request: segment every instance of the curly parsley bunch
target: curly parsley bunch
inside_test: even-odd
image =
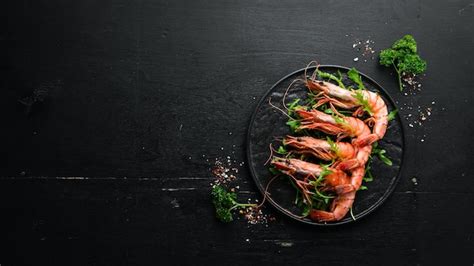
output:
[[[396,41],[392,46],[392,47],[381,51],[379,57],[380,55],[380,64],[387,67],[393,66],[396,71],[398,75],[399,86],[401,91],[403,90],[402,79],[402,75],[411,74],[419,74],[423,73],[426,69],[426,63],[417,53],[417,44],[412,35],[406,35],[401,39]]]

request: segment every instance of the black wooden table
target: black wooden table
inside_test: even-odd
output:
[[[434,264],[444,260],[459,265],[472,265],[474,261],[474,184],[472,172],[473,92],[474,4],[469,1],[266,1],[181,1],[112,0],[108,1],[11,1],[1,9],[4,25],[0,35],[3,48],[1,64],[2,154],[0,177],[1,242],[0,265],[141,265],[219,263],[247,265],[265,263],[367,264],[372,263],[409,264]],[[263,210],[277,219],[267,225],[249,225],[241,219],[229,224],[222,224],[215,219],[209,193],[213,177],[209,169],[216,158],[224,160],[229,156],[238,165],[245,160],[245,140],[249,119],[259,99],[272,84],[285,75],[304,66],[311,60],[357,68],[380,82],[397,102],[404,122],[407,155],[397,189],[381,208],[362,220],[341,227],[323,228],[306,225],[290,220],[269,206]],[[368,41],[376,53],[407,33],[413,34],[419,44],[420,55],[429,62],[422,89],[406,95],[398,91],[393,71],[379,66],[376,58],[362,54],[358,41]],[[244,163],[238,174],[239,197],[255,199],[260,197]],[[431,115],[419,125],[419,112],[431,108]]]

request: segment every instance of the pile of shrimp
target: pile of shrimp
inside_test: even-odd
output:
[[[318,131],[333,137],[336,141],[329,139],[321,139],[311,136],[287,136],[282,140],[285,147],[289,148],[291,153],[304,154],[304,158],[312,158],[324,161],[333,162],[327,166],[314,163],[310,161],[293,158],[284,158],[271,155],[271,165],[280,172],[290,177],[300,192],[305,203],[313,206],[306,215],[311,219],[317,222],[328,222],[342,220],[352,207],[357,191],[360,187],[365,173],[365,168],[372,150],[372,144],[383,138],[387,129],[388,119],[387,105],[379,94],[365,89],[342,88],[334,84],[317,78],[318,65],[313,75],[307,76],[305,71],[303,82],[305,86],[314,97],[314,104],[303,108],[296,108],[293,112],[297,115],[299,124],[298,130]],[[335,195],[326,210],[316,209],[311,203],[315,190],[315,180],[319,181],[320,191],[326,191]],[[317,109],[321,104],[331,109],[332,115]],[[352,114],[347,116],[341,114],[341,112]],[[364,96],[362,101],[360,95]]]

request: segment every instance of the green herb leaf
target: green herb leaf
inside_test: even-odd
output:
[[[303,108],[303,106],[299,105],[298,104],[300,100],[299,98],[298,98],[291,102],[292,103],[287,104],[288,108],[288,115],[292,116],[294,113],[296,109]]]
[[[370,163],[369,161],[368,165],[365,170],[365,174],[363,180],[366,182],[371,182],[375,179],[374,178],[370,170],[371,170]]]
[[[290,128],[291,132],[293,132],[293,133],[298,131],[301,124],[300,121],[296,120],[289,120],[288,122],[287,120],[286,126],[287,124]]]
[[[270,167],[268,168],[271,174],[272,173],[273,175],[277,175],[281,173],[279,170],[272,166],[273,167]]]
[[[279,147],[276,152],[280,154],[283,154],[284,155],[288,153],[288,152],[284,146],[279,146]]]
[[[328,143],[330,147],[330,150],[337,156],[339,156],[339,149],[336,143],[333,141],[331,139],[328,135],[326,138]]]
[[[335,114],[331,108],[328,108],[324,110],[324,113],[329,114]]]
[[[343,118],[337,115],[333,114],[332,116],[336,123],[340,125],[345,125],[347,126],[348,124]]]
[[[223,186],[219,185],[215,185],[212,189],[211,193],[212,201],[214,205],[216,212],[216,216],[220,221],[225,222],[229,222],[233,221],[232,210],[236,208],[254,207],[258,205],[254,204],[246,204],[237,202],[237,194],[233,192],[228,192]]]
[[[371,155],[377,155],[380,160],[386,164],[386,165],[391,166],[393,165],[392,161],[384,154],[386,154],[386,150],[384,149],[378,148],[378,142],[375,142],[374,141],[372,150]]]
[[[361,185],[358,190],[360,191],[367,190],[368,190],[368,187],[363,185]]]
[[[417,53],[417,44],[412,35],[406,35],[401,39],[396,41],[392,46],[392,47],[381,51],[379,55],[380,59],[380,64],[384,66],[389,67],[393,66],[397,73],[400,91],[404,90],[401,77],[402,73],[411,74],[419,74],[423,73],[426,69],[427,64]]]
[[[379,153],[378,155],[380,160],[386,164],[386,165],[391,166],[392,166],[392,161],[382,153]],[[384,152],[385,154],[385,150],[381,150]]]
[[[357,84],[359,90],[360,89],[366,89],[363,83],[358,71],[353,67],[347,73],[348,77]]]
[[[312,208],[310,205],[306,204],[303,209],[302,216],[304,217],[308,216]]]
[[[344,88],[346,88],[342,81],[342,79],[341,77],[339,78],[334,75],[331,74],[326,72],[320,71],[318,69],[317,74],[322,78],[326,78],[337,82],[339,87],[346,89]]]
[[[364,95],[361,91],[355,91],[353,95],[353,97],[357,99],[359,105],[360,104],[362,106],[363,110],[367,112],[367,113],[371,115],[373,114],[372,110],[368,101]]]
[[[387,116],[387,120],[390,121],[394,119],[395,119],[396,115],[398,112],[398,110],[396,109],[390,112],[389,113]]]

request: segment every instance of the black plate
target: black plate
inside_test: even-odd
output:
[[[268,169],[268,165],[264,165],[270,155],[269,146],[271,142],[275,148],[279,145],[275,138],[291,134],[286,123],[287,119],[285,115],[271,107],[268,102],[270,96],[273,104],[282,108],[282,98],[288,86],[293,80],[304,77],[304,68],[290,74],[273,85],[260,101],[251,119],[247,139],[247,158],[252,176],[262,194],[272,176]],[[371,166],[374,177],[374,181],[365,184],[369,190],[358,191],[352,210],[356,221],[370,213],[383,203],[395,188],[400,175],[403,157],[404,143],[404,135],[400,117],[397,115],[395,119],[390,122],[385,136],[379,143],[379,147],[386,149],[388,157],[394,162],[392,166],[385,165],[378,158],[374,159]],[[296,192],[284,178],[276,178],[272,183],[268,191],[270,195],[267,199],[271,204],[284,214],[292,218],[305,223],[317,225],[338,225],[353,222],[353,218],[348,214],[345,218],[337,222],[325,223],[314,222],[308,218],[300,218],[301,210],[293,204]],[[378,91],[385,101],[390,111],[396,109],[394,102],[383,88],[367,75],[360,73],[366,88],[373,91]],[[298,82],[292,86],[286,98],[286,104],[297,98],[306,98],[307,89],[302,82]],[[345,75],[349,69],[341,66],[323,65],[318,68],[324,72],[335,73],[339,70],[344,76],[343,83],[348,84],[352,83]],[[309,67],[307,74],[311,74],[315,67]]]

